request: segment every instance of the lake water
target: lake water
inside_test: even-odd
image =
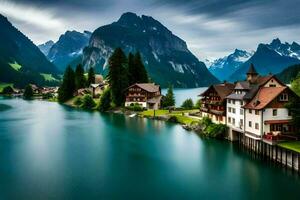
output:
[[[93,113],[74,110],[56,103],[37,101],[25,101],[18,99],[1,99],[0,104],[0,114],[0,199],[8,200],[13,199],[22,200],[43,199],[172,199],[300,199],[300,181],[298,176],[277,167],[252,158],[246,153],[239,150],[237,146],[225,141],[202,139],[191,132],[187,132],[180,126],[158,121],[136,118],[129,118],[122,115]]]
[[[195,104],[199,100],[199,96],[197,96],[201,94],[208,88],[206,87],[202,87],[200,88],[184,89],[176,88],[173,90],[174,92],[176,107],[180,107],[185,100],[189,98],[191,98]],[[165,95],[166,95],[168,89],[162,89],[162,94]]]

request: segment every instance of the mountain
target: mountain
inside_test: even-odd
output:
[[[285,69],[280,73],[276,75],[281,81],[288,84],[292,82],[291,81],[295,79],[300,72],[300,64],[296,65],[294,65],[289,67]]]
[[[49,51],[54,44],[55,43],[51,40],[49,41],[46,42],[46,43],[38,45],[38,47],[42,53],[46,56],[48,55]]]
[[[48,59],[54,64],[55,64],[60,71],[63,72],[67,66],[69,64],[74,60],[80,58],[81,61],[81,59],[83,48],[87,46],[90,38],[91,36],[91,32],[85,31],[82,33],[75,31],[68,31],[66,32],[60,36],[59,40],[51,47],[47,55]]]
[[[49,62],[45,56],[33,42],[17,29],[9,22],[7,18],[0,14],[0,78],[0,82],[13,83],[17,86],[23,86],[29,83],[34,83],[40,85],[51,84],[47,80],[55,80],[55,75],[59,72],[53,64]]]
[[[299,45],[294,42],[292,44],[284,43],[283,45],[279,39],[275,39],[269,44],[259,44],[257,49],[253,56],[247,61],[243,64],[230,76],[229,80],[233,81],[245,79],[245,74],[251,63],[253,63],[260,74],[265,75],[269,73],[275,74],[279,73],[289,66],[300,63],[299,56],[298,58],[299,52]]]
[[[225,81],[223,80],[228,80],[228,79],[233,72],[237,70],[239,66],[248,60],[253,54],[243,50],[235,49],[234,53],[231,54],[222,58],[215,60],[209,67],[209,71],[220,80]]]
[[[176,36],[169,30],[159,22],[151,17],[142,15],[141,17],[133,13],[124,13],[118,21],[108,25],[103,26],[95,30],[92,35],[88,47],[84,48],[83,59],[83,63],[86,71],[89,67],[94,67],[98,73],[106,74],[108,66],[108,59],[116,47],[121,47],[126,53],[139,51],[141,54],[145,64],[148,73],[152,80],[164,87],[171,83],[176,87],[194,87],[207,86],[218,81],[207,69],[204,63],[199,61],[188,49],[186,44],[183,40]]]

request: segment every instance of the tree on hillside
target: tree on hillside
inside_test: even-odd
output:
[[[83,66],[80,64],[78,64],[75,71],[75,84],[76,90],[81,89],[79,88],[84,88],[86,85],[86,79],[85,79]]]
[[[32,98],[34,94],[33,90],[30,84],[28,84],[25,88],[24,95],[23,93],[23,98],[27,100],[32,99]]]
[[[300,132],[300,101],[298,96],[297,98],[293,98],[285,105],[287,109],[291,112],[292,118],[292,122],[296,129],[296,131],[297,129],[299,134]]]
[[[120,106],[124,103],[125,99],[125,96],[124,91],[128,86],[128,80],[127,63],[127,59],[124,53],[121,48],[117,48],[109,59],[109,70],[107,78],[111,88],[112,101],[116,106]]]
[[[92,67],[90,67],[88,73],[88,87],[90,84],[94,84],[95,82],[95,75],[94,68]]]
[[[128,59],[128,68],[129,84],[131,85],[135,83],[148,83],[149,81],[148,75],[142,60],[141,56],[139,52],[138,52],[134,55],[131,53],[129,54]]]
[[[170,85],[167,92],[166,97],[165,95],[164,99],[162,103],[162,105],[164,108],[168,107],[175,106],[175,99],[173,91],[173,87],[174,86]]]
[[[76,88],[75,85],[75,74],[73,70],[70,66],[68,66],[65,71],[62,84],[61,85],[58,91],[58,101],[60,102],[64,102],[72,98]]]

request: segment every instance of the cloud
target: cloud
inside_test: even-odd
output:
[[[212,59],[225,56],[230,53],[236,48],[254,51],[259,42],[269,43],[273,38],[278,37],[284,41],[292,42],[293,41],[299,42],[300,24],[300,4],[295,0],[253,0],[249,1],[241,0],[142,0],[63,0],[14,0],[6,1],[0,0],[0,12],[5,14],[18,28],[29,36],[36,44],[50,39],[55,40],[63,33],[67,30],[75,30],[79,31],[88,30],[92,31],[101,26],[112,22],[118,19],[123,12],[131,11],[140,14],[150,15],[161,22],[174,33],[186,41],[191,51],[202,60],[206,58]]]

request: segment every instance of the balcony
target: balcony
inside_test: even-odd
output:
[[[223,110],[210,109],[210,112],[213,114],[220,115],[224,115],[225,113],[225,111]]]
[[[208,112],[209,110],[209,109],[205,107],[202,107],[201,106],[200,111],[204,112]]]

